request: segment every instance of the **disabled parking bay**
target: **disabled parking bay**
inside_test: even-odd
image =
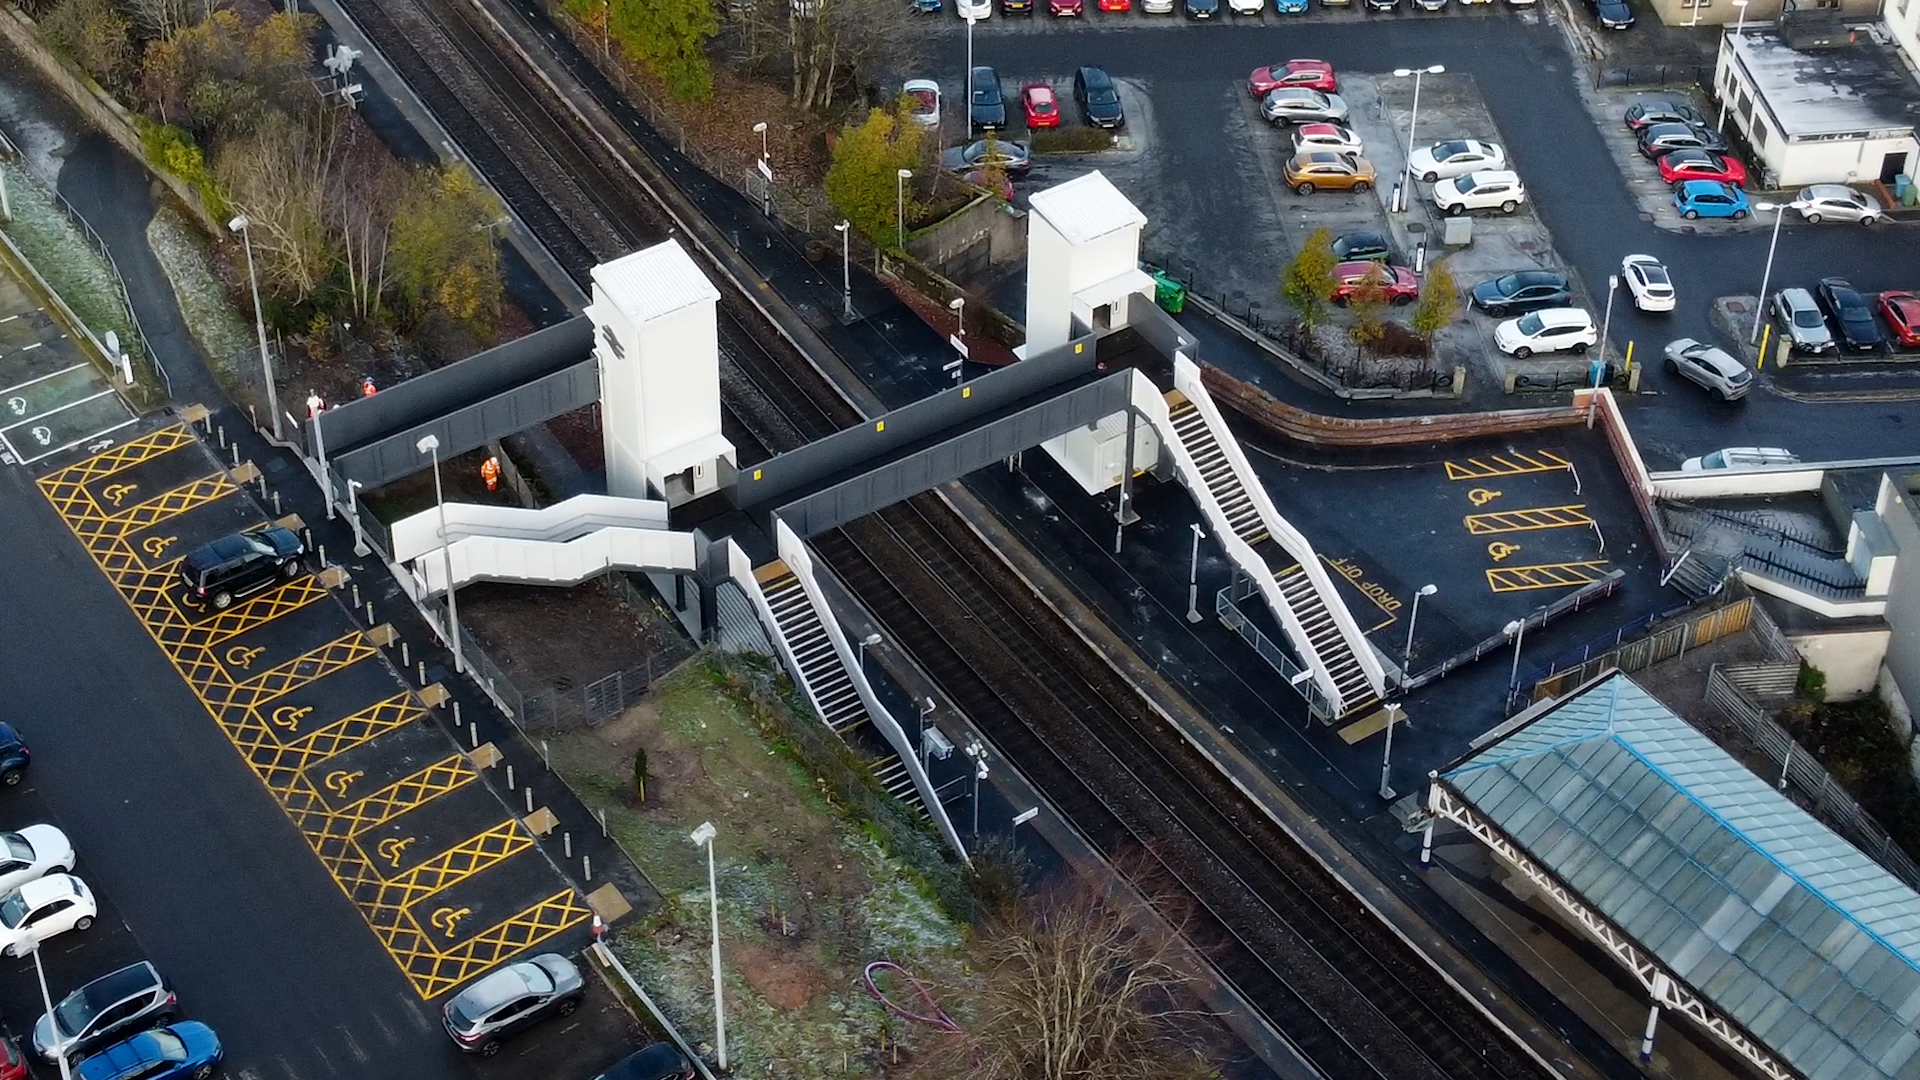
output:
[[[9,463],[32,464],[73,448],[104,443],[139,421],[68,332],[11,273],[0,272],[0,453]]]

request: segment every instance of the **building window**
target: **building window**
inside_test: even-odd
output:
[[[1751,126],[1752,141],[1757,148],[1764,148],[1768,142],[1769,134],[1768,128],[1764,120],[1756,116]]]

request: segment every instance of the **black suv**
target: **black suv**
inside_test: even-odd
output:
[[[266,526],[220,538],[189,553],[180,562],[180,575],[192,602],[223,611],[238,599],[264,589],[281,580],[299,577],[304,545],[297,534],[281,526]]]
[[[101,977],[72,992],[37,1022],[30,1038],[35,1055],[50,1063],[64,1055],[71,1058],[115,1041],[117,1036],[132,1029],[163,1026],[178,1014],[177,996],[151,963],[142,961]]]
[[[1125,126],[1124,111],[1117,88],[1108,74],[1100,67],[1082,67],[1075,72],[1073,93],[1087,124],[1094,127],[1116,129]]]

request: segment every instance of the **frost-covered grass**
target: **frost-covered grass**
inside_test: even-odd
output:
[[[13,164],[0,162],[0,171],[5,171],[12,220],[0,224],[14,245],[54,291],[97,338],[112,330],[137,357],[139,346],[115,273],[81,230],[66,215],[50,192],[35,175]]]
[[[161,205],[147,228],[148,241],[162,270],[172,285],[186,324],[222,383],[237,380],[236,359],[256,348],[253,323],[232,304],[222,283],[214,274],[206,240],[198,228],[170,205]]]

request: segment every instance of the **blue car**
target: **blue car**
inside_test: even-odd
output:
[[[917,12],[924,13],[940,13],[943,9],[943,0],[911,0],[913,9]]]
[[[205,1080],[217,1070],[223,1058],[223,1051],[217,1036],[207,1025],[192,1021],[182,1021],[168,1026],[145,1031],[86,1058],[74,1071],[75,1080]]]
[[[1309,10],[1309,0],[1275,0],[1276,9],[1279,14],[1295,14],[1304,13]]]
[[[31,760],[30,750],[16,729],[10,723],[0,722],[0,784],[15,786],[21,782]]]
[[[1723,182],[1710,180],[1687,180],[1674,186],[1674,202],[1683,217],[1690,220],[1705,217],[1729,218],[1739,220],[1746,218],[1751,211],[1744,191],[1740,188]]]

